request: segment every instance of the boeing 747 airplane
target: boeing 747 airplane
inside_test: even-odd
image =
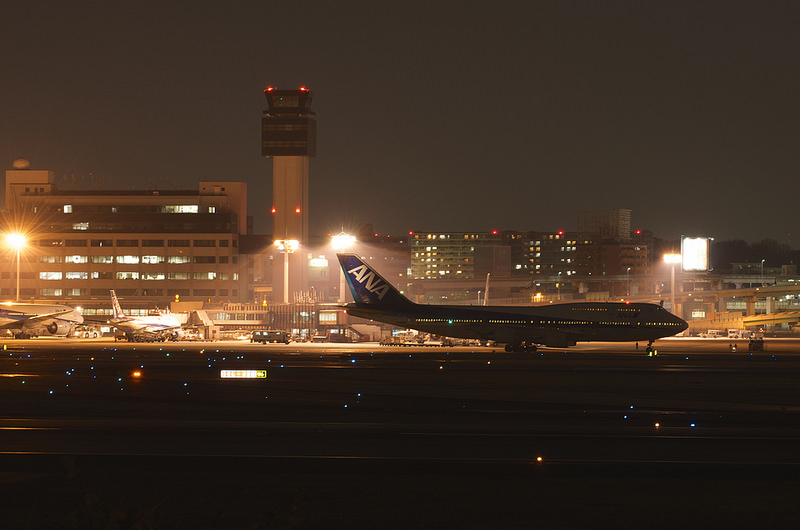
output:
[[[689,327],[685,321],[667,311],[660,305],[649,303],[600,302],[579,302],[555,304],[544,306],[462,306],[419,304],[411,302],[356,254],[337,254],[355,303],[344,305],[349,314],[402,327],[450,337],[490,340],[506,344],[506,351],[535,351],[538,345],[562,348],[573,346],[578,342],[597,341],[648,341],[648,351],[652,351],[652,343],[657,339],[677,334]]]
[[[64,305],[57,305],[14,303],[0,303],[0,329],[9,329],[15,338],[26,339],[40,335],[67,335],[73,331],[78,324],[82,324],[84,320],[81,314],[74,308]]]
[[[108,322],[123,332],[128,341],[146,342],[170,340],[180,340],[184,336],[180,322],[173,314],[167,313],[137,317],[124,315],[114,290],[110,290],[114,315]]]

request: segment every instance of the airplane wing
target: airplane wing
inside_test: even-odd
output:
[[[106,324],[109,322],[110,316],[108,315],[83,315],[84,321],[85,323]]]
[[[149,325],[143,327],[136,331],[138,333],[145,333],[156,334],[160,333],[174,329],[180,326],[167,326]]]
[[[30,317],[17,320],[0,325],[0,329],[20,329],[26,325],[51,319],[67,313],[71,313],[73,309],[66,310],[32,316]]]

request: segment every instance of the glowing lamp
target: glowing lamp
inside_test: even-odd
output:
[[[332,237],[332,245],[335,250],[343,250],[348,248],[356,242],[356,237],[346,233],[342,232]]]
[[[23,234],[17,233],[10,233],[6,235],[5,240],[8,246],[17,250],[23,248],[26,244],[26,238]]]

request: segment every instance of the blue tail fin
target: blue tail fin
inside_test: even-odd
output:
[[[354,299],[357,303],[390,307],[410,304],[411,302],[386,280],[358,256],[354,254],[337,254],[349,287]]]
[[[110,290],[113,310],[113,314],[114,318],[120,318],[124,316],[123,312],[120,305],[116,295],[115,290]]]

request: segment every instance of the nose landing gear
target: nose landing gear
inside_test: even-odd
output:
[[[529,344],[524,342],[516,344],[505,344],[505,352],[528,353],[532,353],[537,351],[537,345],[533,343]]]

